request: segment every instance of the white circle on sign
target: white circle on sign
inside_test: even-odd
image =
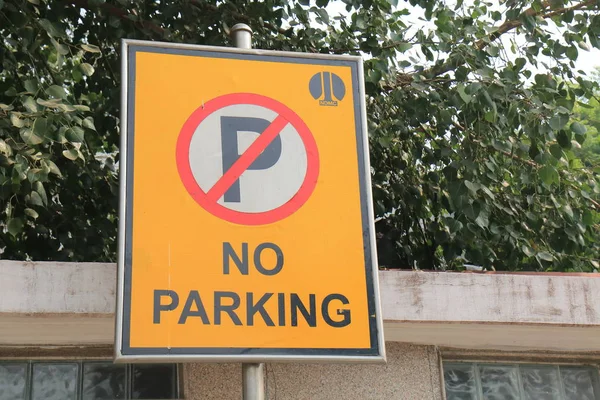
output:
[[[273,210],[285,204],[295,196],[304,182],[307,170],[307,154],[301,136],[292,124],[286,123],[278,136],[280,140],[280,151],[270,151],[269,163],[256,167],[251,166],[242,172],[238,180],[218,199],[217,203],[229,209],[246,213],[260,213]],[[189,149],[189,164],[194,179],[203,192],[208,192],[225,175],[224,154],[229,150],[231,160],[231,149],[224,149],[223,146],[238,146],[232,160],[241,156],[260,135],[254,130],[241,128],[237,130],[234,141],[223,139],[223,117],[235,117],[242,121],[246,119],[262,120],[264,126],[272,123],[278,116],[276,112],[263,106],[248,104],[235,104],[218,109],[202,120],[195,130],[191,139]],[[263,152],[269,148],[270,144]]]

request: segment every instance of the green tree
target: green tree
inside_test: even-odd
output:
[[[596,173],[600,173],[600,102],[599,100],[600,92],[596,92],[589,100],[581,102],[575,106],[573,112],[576,119],[586,127],[586,137],[580,148],[576,150],[577,157],[581,159],[583,164],[587,167],[594,169]],[[596,82],[600,82],[600,69],[596,69],[592,77]]]
[[[117,199],[115,164],[118,160],[119,46],[121,37],[212,45],[228,45],[228,28],[239,21],[254,28],[256,48],[307,52],[364,54],[374,196],[380,265],[387,267],[460,268],[466,262],[497,269],[590,270],[597,268],[600,251],[600,185],[594,171],[578,162],[573,144],[585,142],[585,127],[573,118],[574,106],[591,98],[598,83],[572,71],[580,51],[600,45],[600,16],[598,0],[511,1],[500,5],[479,0],[451,3],[431,0],[410,0],[410,5],[392,0],[344,0],[345,16],[329,15],[329,1],[235,1],[175,0],[171,1],[75,0],[68,2],[36,0],[0,0],[0,200],[0,246],[3,258],[71,260],[115,260]],[[421,11],[427,24],[415,29],[413,12]]]

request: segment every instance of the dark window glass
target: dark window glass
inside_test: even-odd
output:
[[[483,396],[484,400],[519,400],[518,378],[516,369],[512,367],[492,366],[485,366],[480,368],[481,383]]]
[[[77,400],[77,386],[78,364],[60,364],[42,363],[33,365],[32,390],[32,400]]]
[[[173,364],[142,364],[130,365],[114,364],[110,361],[102,362],[45,362],[27,361],[25,362],[0,362],[0,400],[146,400],[175,399],[179,398],[177,379],[177,366]]]
[[[27,364],[0,364],[0,400],[18,400],[25,399],[26,389],[27,368]]]
[[[558,374],[558,369],[554,366],[528,366],[520,368],[525,400],[560,400],[560,392]]]
[[[477,400],[477,391],[474,371],[474,367],[469,364],[459,365],[461,364],[456,364],[452,365],[444,365],[444,377],[446,388],[446,392],[447,400]]]
[[[85,363],[83,373],[83,391],[82,400],[101,400],[126,399],[126,366],[104,363]]]
[[[172,399],[176,398],[176,366],[172,364],[158,364],[154,365],[133,365],[132,394],[132,399]]]
[[[600,393],[596,393],[597,387],[594,383],[594,375],[591,370],[587,368],[567,367],[561,367],[560,372],[564,388],[566,400],[596,400],[600,397]]]
[[[446,395],[446,400],[600,400],[599,377],[597,368],[581,366],[552,365],[544,364],[538,365],[516,364],[511,365],[456,362],[458,363],[444,363],[444,376]]]

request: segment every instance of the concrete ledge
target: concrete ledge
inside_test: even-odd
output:
[[[524,324],[554,324],[574,326],[600,326],[600,277],[595,274],[577,276],[550,274],[503,274],[383,271],[380,274],[381,298],[385,321],[407,321],[453,323],[475,322],[482,323]]]
[[[434,345],[441,347],[478,350],[529,351],[573,352],[600,352],[600,327],[582,327],[551,325],[533,325],[521,324],[517,325],[503,324],[486,324],[468,323],[464,324],[400,322],[384,322],[385,340],[415,344]]]
[[[397,271],[381,271],[379,275],[384,322],[385,340],[390,341],[466,349],[487,349],[519,351],[532,350],[564,352],[600,351],[600,282],[598,275],[571,276],[552,274],[485,274]],[[116,269],[114,264],[84,263],[37,263],[0,261],[0,345],[111,345],[114,340],[114,320]]]
[[[56,346],[83,345],[110,345],[114,343],[114,315],[110,314],[101,315],[71,314],[37,314],[29,315],[7,314],[0,314],[0,345],[23,346],[51,345]]]
[[[115,312],[116,268],[115,264],[87,263],[34,262],[6,261],[0,261],[0,313],[111,313]]]

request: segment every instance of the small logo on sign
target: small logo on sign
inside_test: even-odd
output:
[[[309,89],[310,93],[315,100],[319,100],[319,104],[322,106],[337,106],[339,101],[343,100],[346,91],[345,86],[341,78],[336,74],[329,72],[320,72],[314,75],[313,75],[309,82]]]

